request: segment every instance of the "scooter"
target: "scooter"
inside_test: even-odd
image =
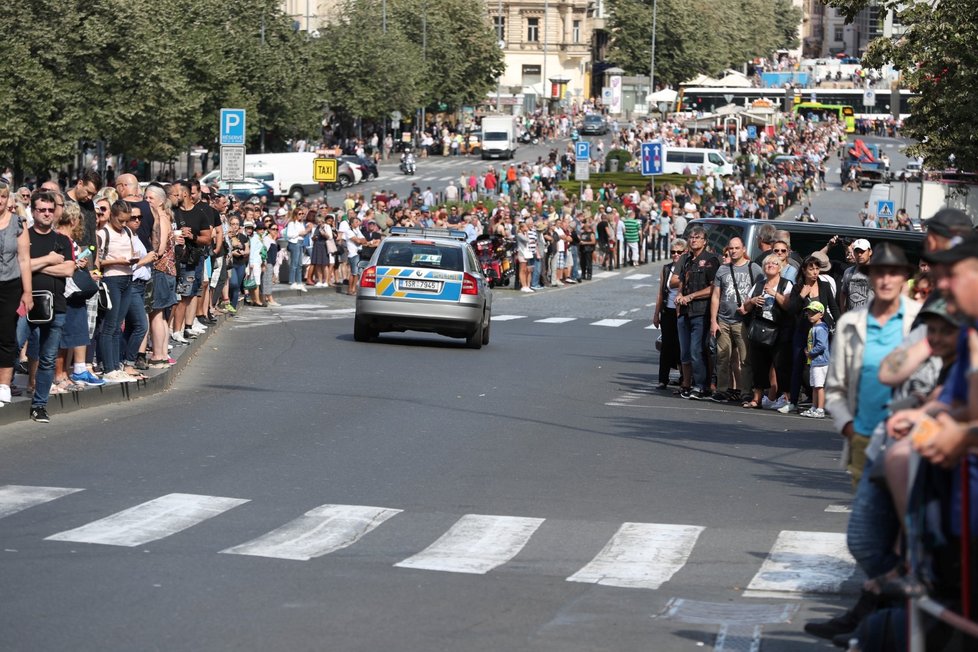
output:
[[[403,174],[408,175],[414,175],[416,170],[414,157],[412,153],[407,153],[402,156],[400,163],[400,169]]]
[[[530,131],[526,130],[518,137],[519,142],[526,144],[531,144],[535,145],[538,144],[538,140]]]

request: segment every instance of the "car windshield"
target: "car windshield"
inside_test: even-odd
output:
[[[464,271],[462,250],[458,247],[434,244],[411,242],[390,242],[381,250],[378,260],[378,265],[438,269],[454,271]]]

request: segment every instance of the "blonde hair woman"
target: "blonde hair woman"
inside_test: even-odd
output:
[[[16,343],[16,333],[19,307],[24,306],[29,310],[33,305],[29,236],[26,224],[10,210],[11,186],[0,180],[0,405],[10,402],[12,397],[10,387],[13,376],[13,367],[19,353]]]
[[[174,217],[171,204],[162,187],[148,185],[143,196],[149,205],[154,217],[151,243],[156,254],[156,260],[153,264],[153,297],[149,315],[150,319],[150,338],[152,353],[147,362],[151,369],[165,368],[169,366],[168,342],[169,334],[169,326],[164,316],[165,310],[176,304],[179,300],[176,293],[176,279],[177,269],[174,251],[175,237],[172,227]]]

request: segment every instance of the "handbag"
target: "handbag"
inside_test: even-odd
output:
[[[52,292],[48,290],[36,290],[32,292],[33,300],[33,306],[27,316],[27,321],[31,324],[46,324],[52,321],[54,314],[53,300],[54,296]]]
[[[99,282],[97,294],[98,298],[98,309],[107,311],[112,309],[112,302],[108,287],[104,282]]]
[[[749,341],[757,344],[769,346],[773,345],[777,342],[779,329],[776,323],[762,317],[754,316],[750,321],[747,328],[747,336]]]
[[[85,269],[76,269],[66,284],[66,298],[68,303],[74,307],[84,306],[88,299],[94,296],[98,293],[98,285],[89,272]],[[68,289],[74,290],[68,294]]]

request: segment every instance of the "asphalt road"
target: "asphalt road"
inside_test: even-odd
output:
[[[310,294],[279,309],[246,312],[219,329],[169,392],[115,407],[77,412],[46,427],[26,422],[0,431],[0,650],[116,650],[547,651],[742,649],[758,636],[765,651],[826,649],[800,630],[805,619],[834,613],[853,596],[853,565],[842,551],[849,485],[838,465],[839,442],[827,422],[684,400],[655,391],[654,332],[647,327],[657,274],[648,265],[576,287],[528,295],[500,292],[494,303],[492,343],[480,351],[465,350],[462,342],[423,334],[393,334],[366,345],[352,341],[351,300],[338,294]]]

